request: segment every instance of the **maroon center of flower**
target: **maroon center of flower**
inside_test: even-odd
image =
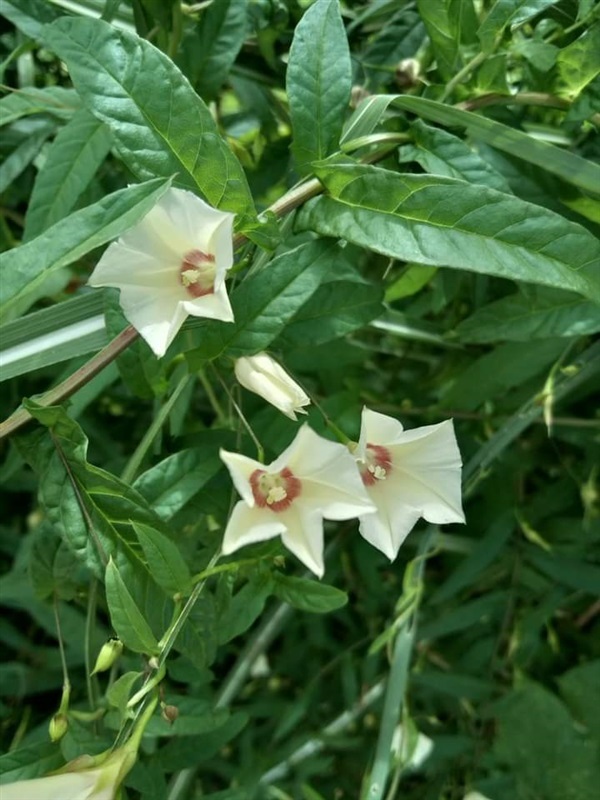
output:
[[[368,443],[366,450],[366,458],[358,463],[361,476],[364,485],[368,487],[386,479],[392,471],[392,459],[390,451],[383,446]]]
[[[214,256],[196,249],[190,251],[185,254],[179,270],[179,278],[181,283],[189,294],[195,298],[201,297],[210,294],[214,293],[215,265],[215,260]]]
[[[271,473],[258,469],[251,474],[249,481],[256,504],[260,508],[268,508],[275,512],[281,512],[287,510],[295,499],[301,494],[302,486],[300,479],[294,476],[289,468],[285,468],[277,473]]]

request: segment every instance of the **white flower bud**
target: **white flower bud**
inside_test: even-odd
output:
[[[295,421],[297,413],[306,413],[302,407],[310,404],[310,400],[303,390],[285,371],[281,366],[265,353],[260,353],[256,355],[237,359],[235,365],[235,375],[240,384],[247,389],[259,395],[278,409],[284,414]]]

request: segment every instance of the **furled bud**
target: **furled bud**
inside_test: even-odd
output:
[[[66,714],[60,711],[53,715],[49,724],[49,735],[52,742],[57,742],[65,735],[68,729],[68,718]]]
[[[114,664],[121,654],[123,649],[123,644],[119,638],[111,637],[102,647],[99,653],[93,670],[91,675],[108,670]]]
[[[281,366],[265,353],[260,353],[256,355],[237,359],[235,365],[235,374],[239,383],[247,389],[259,395],[274,406],[291,419],[296,420],[296,413],[307,413],[301,408],[310,404],[310,400],[301,387],[285,372]]]

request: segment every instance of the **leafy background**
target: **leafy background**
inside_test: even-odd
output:
[[[41,775],[83,752],[99,752],[113,742],[166,627],[220,542],[233,494],[218,457],[219,446],[254,452],[223,387],[232,390],[270,458],[291,441],[296,426],[234,386],[230,358],[268,348],[303,383],[337,425],[356,438],[362,404],[420,426],[453,416],[464,461],[466,526],[433,531],[418,525],[393,565],[359,539],[354,521],[331,527],[325,582],[310,581],[275,542],[248,548],[206,584],[165,665],[160,698],[180,711],[177,721],[151,720],[140,761],[126,780],[126,797],[150,800],[197,798],[357,798],[375,753],[392,650],[370,647],[390,626],[408,589],[402,574],[427,536],[434,543],[425,570],[402,718],[434,741],[433,753],[417,771],[389,765],[388,797],[457,800],[475,788],[494,800],[591,800],[600,784],[600,599],[600,531],[598,495],[600,275],[599,230],[600,8],[594,0],[433,0],[360,3],[224,0],[188,6],[157,0],[61,2],[4,0],[0,45],[5,93],[2,99],[1,349],[47,337],[3,366],[2,416],[72,373],[124,327],[115,293],[84,286],[103,246],[139,220],[173,182],[236,214],[239,269],[231,292],[236,324],[190,321],[160,363],[138,341],[76,393],[65,409],[26,404],[36,421],[3,446],[0,711],[3,781]],[[48,720],[58,708],[62,681],[56,614],[72,686],[68,731],[59,744],[48,740]],[[127,645],[110,677],[88,675],[101,644],[116,632]],[[79,322],[79,336],[56,337],[68,325]],[[321,414],[312,409],[309,423],[325,433]]]

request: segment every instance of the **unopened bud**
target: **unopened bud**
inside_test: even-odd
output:
[[[91,674],[94,675],[94,674],[108,670],[114,664],[121,654],[123,649],[123,644],[121,640],[115,637],[112,637],[103,645],[99,653],[93,670]]]
[[[65,735],[68,729],[68,719],[66,714],[60,711],[55,713],[51,719],[49,725],[49,735],[52,742],[57,742]]]
[[[173,724],[179,715],[179,709],[173,705],[168,705],[166,704],[162,706],[161,713],[162,717],[170,724]]]
[[[304,391],[285,371],[278,363],[265,353],[259,353],[253,356],[238,358],[235,363],[235,375],[241,385],[262,397],[295,422],[297,413],[306,414],[302,407],[310,404],[310,400]]]
[[[413,58],[407,58],[401,60],[397,65],[395,72],[396,81],[399,87],[403,89],[413,88],[419,82],[420,76],[420,62]]]

